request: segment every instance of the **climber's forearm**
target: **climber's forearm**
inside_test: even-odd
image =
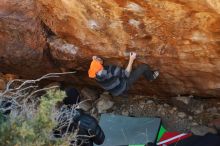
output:
[[[129,62],[125,70],[127,71],[128,75],[130,75],[131,70],[132,72],[132,67],[134,60],[130,59],[129,58]]]
[[[129,62],[126,69],[124,70],[127,72],[127,76],[129,76],[132,70],[132,66],[134,61],[136,58],[136,53],[134,52],[130,52],[130,55]]]

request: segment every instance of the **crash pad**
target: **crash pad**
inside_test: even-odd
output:
[[[154,142],[156,141],[161,122],[161,118],[147,117],[131,117],[119,115],[109,114],[102,114],[99,123],[105,134],[105,140],[103,144],[100,146],[124,146],[128,145],[133,146],[143,145],[149,142]]]

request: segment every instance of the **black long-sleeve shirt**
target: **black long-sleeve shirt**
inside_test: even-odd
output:
[[[123,93],[127,88],[127,79],[129,75],[127,71],[118,66],[108,65],[110,66],[105,66],[103,70],[97,73],[96,78],[97,81],[101,87],[109,92],[114,96],[117,96]]]

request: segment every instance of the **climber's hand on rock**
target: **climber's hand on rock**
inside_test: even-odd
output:
[[[102,64],[103,64],[103,59],[97,56],[93,56],[92,59],[98,61]]]
[[[136,58],[137,54],[134,52],[130,52],[130,60],[134,61]]]
[[[92,59],[95,60],[97,59],[97,56],[93,56]]]

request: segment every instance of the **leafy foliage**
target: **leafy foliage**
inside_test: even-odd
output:
[[[1,113],[0,116],[0,145],[5,146],[53,146],[57,145],[58,146],[62,145],[63,146],[68,145],[67,141],[61,140],[52,140],[51,136],[50,136],[52,128],[55,126],[54,116],[55,114],[55,106],[58,101],[61,101],[64,96],[64,92],[63,92],[59,90],[51,90],[47,92],[47,94],[41,97],[39,106],[32,118],[28,118],[28,117],[23,115],[19,115],[15,118],[8,116],[10,117],[4,117]]]

